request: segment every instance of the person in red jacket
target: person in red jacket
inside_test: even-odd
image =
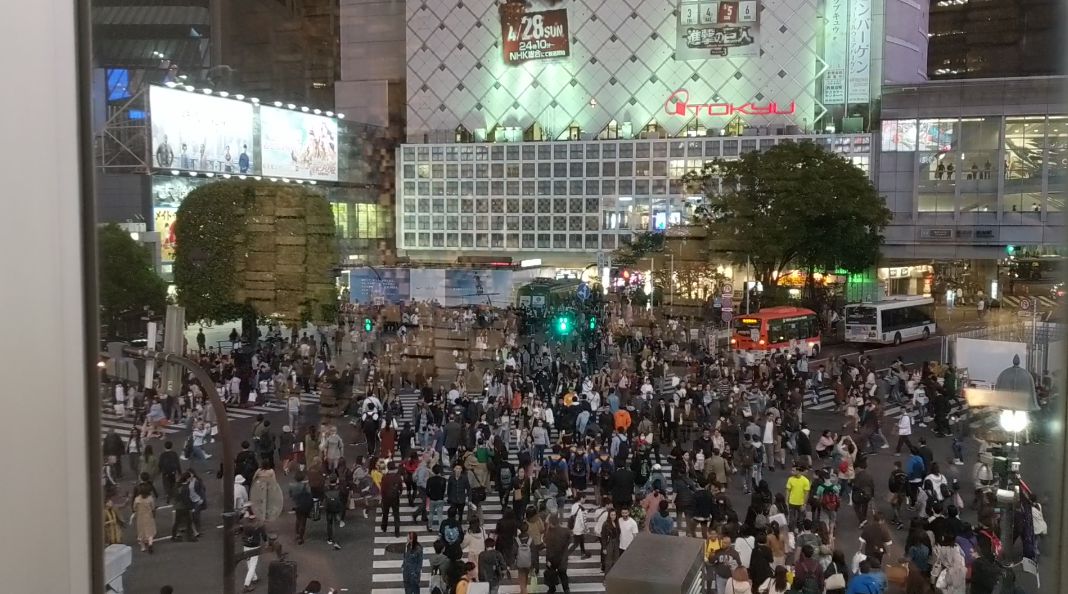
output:
[[[394,518],[394,536],[400,536],[400,498],[403,486],[403,479],[397,471],[396,463],[391,461],[387,466],[387,472],[382,478],[381,484],[382,510],[381,531],[387,533],[389,515],[391,510]]]

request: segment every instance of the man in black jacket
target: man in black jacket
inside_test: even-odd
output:
[[[545,582],[548,587],[548,594],[555,594],[557,582],[561,585],[565,594],[570,593],[569,579],[567,574],[568,551],[571,535],[567,527],[561,526],[556,515],[550,515],[548,525],[544,537],[546,560]]]
[[[449,477],[446,488],[446,499],[452,509],[456,509],[456,514],[458,521],[462,523],[464,511],[471,489],[470,484],[461,464],[458,463],[453,466],[453,474]]]
[[[164,444],[164,451],[160,453],[158,463],[164,490],[167,496],[167,503],[171,503],[174,496],[177,479],[181,471],[181,466],[178,454],[173,449],[173,443],[167,440]]]
[[[428,531],[435,532],[442,521],[446,503],[447,480],[440,465],[435,465],[432,470],[433,475],[427,479],[426,494],[429,501]]]
[[[626,507],[630,507],[633,503],[633,496],[635,473],[627,467],[623,466],[618,468],[612,473],[610,481],[611,485],[611,495],[613,504],[619,509]]]
[[[253,477],[259,467],[259,463],[254,452],[251,451],[251,444],[247,441],[243,441],[241,444],[242,449],[235,458],[235,472],[244,477],[247,485],[251,485]]]

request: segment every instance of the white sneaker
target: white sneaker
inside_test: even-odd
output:
[[[339,526],[340,528],[344,528],[345,526],[345,522],[339,520]]]
[[[210,459],[213,457],[213,456],[209,454],[205,454],[205,460]]]
[[[958,460],[953,460],[952,464],[960,466],[960,465],[964,465],[964,463],[962,460],[956,459]]]
[[[182,455],[180,456],[180,460],[185,461],[189,460],[188,459],[186,456]]]

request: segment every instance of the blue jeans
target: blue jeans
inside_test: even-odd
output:
[[[430,500],[430,505],[428,523],[428,530],[432,532],[437,530],[444,518],[444,513],[446,506],[446,501],[442,500]]]
[[[203,446],[192,446],[191,451],[192,455],[191,458],[196,459],[202,460],[206,460],[207,456],[202,447]]]
[[[952,443],[952,450],[956,459],[963,461],[963,443],[961,439],[957,437],[954,437]]]

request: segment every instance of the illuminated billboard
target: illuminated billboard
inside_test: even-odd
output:
[[[267,107],[260,107],[260,147],[263,175],[333,181],[338,180],[338,122],[332,118],[290,110]]]
[[[566,8],[539,12],[523,12],[502,10],[501,18],[503,58],[506,64],[513,65],[533,60],[564,58],[570,55],[570,44]]]
[[[255,172],[252,160],[254,141],[254,120],[253,105],[244,102],[158,86],[151,86],[149,92],[153,158],[155,168],[237,174]]]
[[[758,57],[760,53],[759,32],[759,18],[760,4],[755,0],[726,1],[688,0],[678,0],[677,34],[675,56],[677,60],[698,60],[727,57]]]

